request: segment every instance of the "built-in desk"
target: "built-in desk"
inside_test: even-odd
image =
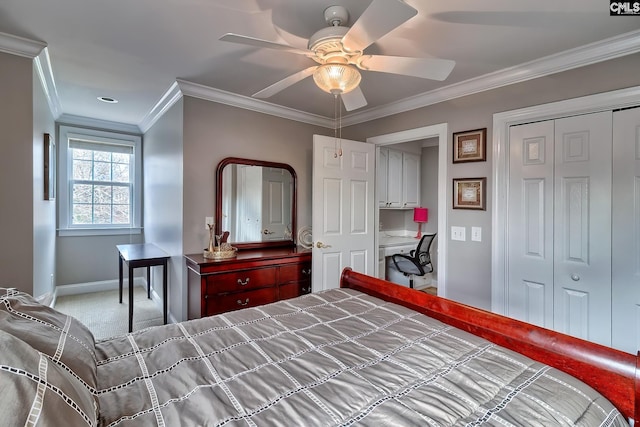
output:
[[[252,307],[294,297],[311,292],[311,250],[296,247],[240,250],[235,258],[220,260],[207,259],[201,254],[184,255],[188,271],[189,319],[203,317],[248,307]]]
[[[406,235],[388,234],[382,231],[379,235],[379,277],[406,286],[409,284],[409,279],[395,269],[395,267],[391,266],[392,262],[390,257],[394,254],[402,253],[408,255],[412,250],[416,250],[420,239],[416,238],[414,234],[408,236]]]

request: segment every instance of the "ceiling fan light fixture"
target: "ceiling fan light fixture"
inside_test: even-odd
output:
[[[317,67],[313,74],[313,78],[317,86],[324,91],[335,95],[348,93],[358,87],[361,80],[361,76],[357,68],[351,65],[338,63],[328,63]]]

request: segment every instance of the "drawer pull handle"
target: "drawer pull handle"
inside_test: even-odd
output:
[[[308,287],[303,287],[302,290],[303,293],[308,293],[310,292],[310,288]]]
[[[245,298],[247,299],[243,302],[239,299],[237,300],[237,304],[241,306],[245,306],[248,305],[249,301],[249,298]]]
[[[249,283],[250,279],[251,278],[247,278],[243,281],[242,279],[238,279],[237,282],[238,284],[242,286],[246,286]]]
[[[311,269],[302,269],[302,274],[306,275],[310,275],[311,273]]]

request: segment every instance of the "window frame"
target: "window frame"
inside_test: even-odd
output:
[[[110,131],[96,130],[72,126],[60,125],[58,139],[59,159],[58,184],[59,188],[58,197],[58,236],[118,235],[123,234],[139,234],[142,230],[142,152],[141,146],[142,140],[141,136]],[[127,225],[111,224],[94,224],[72,225],[72,161],[71,157],[72,152],[69,148],[69,139],[83,139],[117,145],[132,147],[133,151],[133,161],[130,166],[130,174],[132,178],[131,189],[131,224]]]

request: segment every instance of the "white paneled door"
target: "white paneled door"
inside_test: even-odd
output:
[[[555,121],[555,180],[554,225],[554,324],[556,330],[605,345],[611,346],[611,208],[612,144],[612,112],[602,112],[560,119]]]
[[[374,224],[375,202],[374,186],[375,178],[375,146],[371,144],[341,139],[341,155],[337,155],[335,138],[314,135],[312,187],[312,231],[313,235],[312,272],[313,291],[318,291],[338,287],[340,275],[344,267],[350,267],[365,274],[374,275],[375,263],[377,259],[374,249]]]
[[[511,316],[605,345],[611,345],[611,234],[612,112],[603,112],[511,127],[510,135],[508,240],[509,262],[508,311]]]
[[[612,239],[612,296],[613,300],[612,309],[613,324],[612,331],[612,347],[634,354],[640,349],[640,107],[614,112],[613,143],[614,147],[613,170],[613,197],[614,201]]]
[[[292,182],[291,175],[288,170],[281,168],[275,168],[265,167],[261,169],[263,173],[262,182],[262,241],[277,240],[289,239],[292,225],[291,220],[291,202]]]
[[[553,212],[553,181],[554,125],[553,120],[510,127],[509,162],[510,182],[508,196],[508,255],[509,270],[508,315],[524,321],[548,328],[553,329]]]

